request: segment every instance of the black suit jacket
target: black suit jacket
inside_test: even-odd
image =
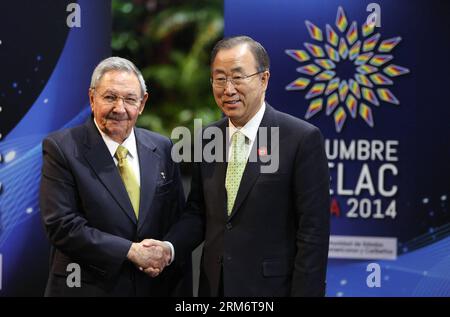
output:
[[[329,237],[329,178],[328,165],[321,134],[317,128],[306,122],[278,111],[267,105],[260,127],[267,127],[269,137],[271,127],[278,128],[279,143],[269,138],[267,144],[254,144],[253,153],[259,152],[258,161],[247,163],[231,216],[227,216],[225,181],[227,164],[222,162],[208,163],[204,161],[195,165],[191,189],[187,205],[187,211],[166,238],[174,244],[176,253],[187,252],[204,240],[199,289],[199,296],[218,296],[220,276],[223,269],[223,291],[225,296],[323,296],[325,292],[325,282]],[[272,154],[279,150],[279,169],[274,173],[261,173],[265,149]],[[228,124],[228,117],[212,125],[224,132]]]
[[[162,239],[170,227],[179,217],[184,207],[184,197],[178,167],[170,158],[171,140],[147,130],[134,128],[140,165],[140,178],[141,182],[139,220],[137,220],[129,198],[114,161],[91,117],[84,125],[50,134],[43,142],[43,164],[40,191],[40,207],[45,230],[52,245],[49,276],[46,292],[47,296],[160,296],[179,295],[190,296],[191,292],[190,258],[174,262],[156,278],[152,279],[137,269],[126,257],[132,242],[138,242],[146,238]],[[81,278],[82,284],[80,288],[71,288],[66,286],[67,268],[68,263],[77,263],[81,268]]]

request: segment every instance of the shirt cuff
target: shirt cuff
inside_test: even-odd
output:
[[[170,247],[171,251],[171,259],[168,265],[170,265],[175,259],[175,251],[173,246],[171,242],[167,241],[164,241],[164,243],[165,243]]]

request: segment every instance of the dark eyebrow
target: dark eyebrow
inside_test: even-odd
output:
[[[215,69],[213,72],[213,74],[225,74],[225,71],[221,70],[219,70]]]
[[[241,67],[236,67],[234,68],[230,71],[235,72],[241,72],[242,73],[243,72],[243,68]]]
[[[115,91],[110,89],[106,89],[104,92],[104,94],[116,94],[117,96],[117,92],[115,92]]]
[[[243,68],[239,66],[240,67],[236,67],[231,69],[231,73],[237,72],[242,73],[243,73]],[[213,74],[225,74],[226,72],[224,70],[220,69],[215,69],[213,72]]]
[[[120,96],[121,94],[115,90],[111,89],[107,88],[103,94],[111,94],[118,95]],[[133,97],[138,98],[138,95],[134,93],[131,93],[131,92],[123,96],[126,97]]]

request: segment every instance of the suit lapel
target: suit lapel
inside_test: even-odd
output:
[[[266,103],[266,107],[264,115],[262,119],[259,127],[265,127],[269,130],[267,132],[268,144],[263,144],[259,142],[260,131],[259,129],[252,147],[250,154],[249,160],[247,163],[241,179],[241,181],[232,211],[230,215],[230,220],[238,210],[248,195],[250,191],[253,187],[260,174],[262,164],[258,156],[258,149],[265,146],[267,150],[270,151],[270,128],[276,125],[273,111],[271,107]],[[250,161],[252,153],[256,153],[256,160]]]
[[[143,224],[147,222],[145,217],[150,217],[151,204],[152,204],[155,193],[160,159],[156,152],[156,145],[143,135],[139,129],[135,129],[136,140],[140,167],[140,202],[138,226],[138,231],[142,228]]]
[[[227,166],[227,157],[228,139],[226,134],[228,123],[228,119],[222,121],[218,126],[222,132],[222,136],[223,154],[222,158],[218,162],[210,163],[205,164],[205,174],[209,181],[212,187],[208,190],[214,194],[212,195],[217,195],[218,210],[225,220],[227,216],[227,198],[225,186],[225,181]]]
[[[124,185],[117,168],[111,155],[99,132],[95,126],[92,118],[86,124],[86,129],[85,150],[84,154],[89,164],[101,182],[107,189],[110,193],[113,199],[118,203],[121,208],[127,215],[133,223],[137,222],[130,199]]]

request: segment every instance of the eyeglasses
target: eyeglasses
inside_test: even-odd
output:
[[[218,76],[210,78],[212,86],[219,88],[224,88],[226,85],[228,80],[229,81],[235,86],[239,86],[244,84],[248,78],[250,78],[258,74],[265,72],[265,70],[250,74],[252,75],[237,75],[230,77],[226,77],[222,75],[216,75]]]
[[[118,103],[119,99],[123,99],[122,100],[125,106],[134,107],[136,108],[139,107],[142,100],[142,98],[139,98],[135,96],[128,96],[124,97],[108,92],[100,96],[103,103],[109,105],[114,105]]]

